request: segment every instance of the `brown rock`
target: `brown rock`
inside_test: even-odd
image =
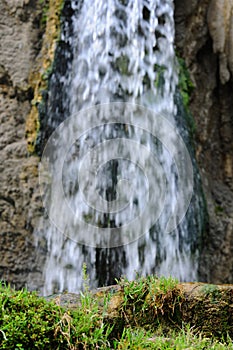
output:
[[[229,81],[230,76],[233,72],[232,67],[232,60],[233,40],[232,33],[233,11],[233,0],[211,0],[208,10],[207,17],[208,25],[211,36],[213,41],[213,49],[214,53],[219,53],[220,74],[220,78],[222,85]]]
[[[36,24],[39,19],[35,1],[0,1],[1,22],[0,27],[1,42],[0,49],[1,64],[0,69],[0,154],[1,162],[0,166],[1,172],[0,201],[0,279],[12,282],[18,289],[31,280],[30,288],[38,284],[32,281],[41,277],[41,261],[35,261],[35,244],[33,236],[33,222],[35,223],[41,214],[42,203],[37,201],[39,190],[37,175],[38,157],[29,155],[27,151],[27,144],[25,138],[25,121],[30,109],[30,101],[32,94],[28,80],[29,74],[35,61],[40,33]]]
[[[209,224],[203,244],[199,268],[201,280],[216,283],[233,283],[233,232],[231,226],[233,218],[233,166],[232,162],[233,156],[233,101],[232,97],[233,83],[229,68],[232,57],[232,46],[228,40],[232,40],[233,36],[228,34],[232,31],[232,1],[224,0],[217,1],[200,0],[191,13],[184,8],[181,0],[175,0],[176,40],[177,48],[185,60],[195,86],[191,99],[190,108],[196,124],[195,142],[196,146],[196,154],[202,178],[209,216]],[[220,78],[218,62],[220,56],[220,62]],[[183,36],[180,41],[180,31]]]

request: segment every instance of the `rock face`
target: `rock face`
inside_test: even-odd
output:
[[[29,75],[38,54],[41,33],[39,29],[40,13],[36,10],[37,2],[33,0],[28,1],[8,0],[0,2],[1,23],[0,28],[1,37],[0,52],[0,118],[1,122],[0,135],[1,182],[0,189],[0,279],[10,281],[18,288],[26,284],[32,273],[35,286],[41,277],[39,265],[43,262],[35,261],[35,245],[32,233],[38,218],[41,214],[42,203],[40,199],[37,176],[38,157],[28,155],[25,134],[25,121],[31,107],[30,102],[33,97],[33,92],[28,82]]]
[[[216,283],[233,283],[233,101],[232,97],[233,85],[233,64],[232,43],[233,19],[232,14],[233,0],[175,0],[176,40],[177,51],[185,60],[195,87],[191,99],[190,108],[196,123],[196,132],[195,137],[196,153],[202,177],[209,215],[209,225],[203,245],[199,270],[201,280]],[[37,169],[39,158],[28,153],[25,132],[26,120],[31,110],[31,102],[35,96],[29,78],[31,72],[36,71],[35,62],[41,51],[41,29],[39,24],[42,14],[39,0],[1,0],[0,5],[1,20],[0,29],[1,40],[0,47],[0,117],[1,121],[0,136],[1,177],[0,192],[0,279],[12,282],[18,289],[27,283],[30,288],[40,288],[41,273],[46,247],[35,247],[35,238],[32,234],[43,211],[39,191]]]
[[[212,0],[204,0],[188,1],[175,0],[176,42],[178,52],[184,57],[195,87],[191,100],[190,108],[196,123],[196,132],[195,136],[196,154],[202,177],[209,215],[209,226],[203,245],[200,264],[200,280],[216,283],[233,283],[233,101],[232,97],[233,83],[231,65],[232,55],[231,41],[233,37],[231,33],[231,26],[233,22],[232,1]]]
[[[209,29],[213,42],[213,52],[219,54],[219,68],[220,80],[223,85],[230,80],[230,77],[233,72],[233,0],[211,0],[208,10],[207,15],[207,20]]]

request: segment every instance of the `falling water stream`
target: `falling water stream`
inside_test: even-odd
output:
[[[45,202],[51,199],[47,215],[53,218],[53,211],[59,212],[58,222],[50,222],[47,217],[43,218],[42,229],[39,235],[45,237],[47,244],[47,259],[44,269],[44,294],[67,290],[74,293],[81,289],[82,282],[82,265],[86,262],[91,287],[115,283],[115,279],[123,275],[131,279],[135,278],[137,272],[141,274],[173,275],[183,281],[196,279],[198,270],[198,236],[201,229],[201,220],[197,213],[200,200],[194,198],[184,219],[169,233],[166,229],[169,219],[174,211],[178,197],[179,188],[177,168],[171,153],[153,134],[155,124],[159,127],[157,115],[167,116],[165,125],[177,128],[177,106],[175,99],[178,77],[174,49],[174,25],[173,0],[89,0],[77,1],[65,2],[63,14],[61,40],[57,50],[53,72],[50,79],[46,107],[46,119],[42,123],[50,133],[71,116],[75,116],[75,122],[64,124],[59,132],[59,137],[64,145],[69,145],[62,167],[61,175],[57,174],[61,152],[55,140],[50,171],[54,183],[46,189]],[[141,128],[134,124],[137,118],[146,120],[148,114],[152,123],[151,128]],[[75,212],[84,220],[84,226],[76,226]],[[62,179],[62,189],[65,197],[61,197],[57,182],[60,175]],[[130,235],[124,227],[127,222],[135,223]],[[166,187],[166,200],[161,194],[162,186]],[[148,211],[144,212],[149,200],[153,202]],[[70,214],[64,204],[64,199],[69,202]],[[82,132],[75,138],[74,129]],[[105,240],[110,231],[115,233],[111,237]],[[154,160],[149,160],[151,153],[155,154]],[[160,210],[160,202],[163,202],[163,211]],[[93,227],[97,228],[93,235]],[[134,222],[134,218],[140,219]]]

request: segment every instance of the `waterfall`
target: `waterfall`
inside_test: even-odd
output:
[[[44,202],[48,217],[44,216],[38,236],[45,237],[47,248],[47,259],[44,269],[44,294],[67,290],[74,293],[81,289],[82,281],[82,265],[86,262],[91,287],[115,283],[115,279],[123,275],[131,279],[135,278],[137,272],[141,274],[171,275],[184,281],[197,279],[198,267],[198,242],[202,219],[198,215],[200,200],[197,194],[190,204],[193,181],[192,165],[186,147],[179,134],[185,135],[186,131],[178,128],[177,106],[175,99],[178,77],[174,49],[173,0],[73,0],[64,4],[61,38],[57,51],[49,86],[39,142],[46,147],[41,160],[40,179]]]

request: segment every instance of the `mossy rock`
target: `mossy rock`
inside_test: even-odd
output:
[[[150,276],[146,278],[138,278],[134,281],[120,280],[118,285],[98,289],[91,292],[84,284],[84,292],[76,293],[61,293],[42,298],[25,290],[16,291],[3,284],[0,289],[0,348],[9,350],[36,349],[119,349],[214,349],[233,348],[232,342],[233,336],[233,285],[214,285],[199,283],[180,283],[170,278],[158,278]]]
[[[131,281],[126,281],[119,285],[100,288],[92,292],[93,296],[97,298],[100,312],[102,314],[104,302],[104,298],[108,297],[108,306],[105,312],[105,321],[109,324],[114,325],[115,329],[114,334],[119,333],[126,327],[141,327],[155,331],[159,328],[166,332],[166,330],[177,330],[181,328],[183,324],[189,324],[196,333],[200,333],[208,337],[216,337],[220,339],[229,335],[233,340],[233,285],[218,285],[199,283],[180,283],[174,284],[166,289],[162,290],[161,285],[156,287],[157,280],[152,277],[129,282]],[[66,294],[55,295],[54,300],[60,299],[60,305],[73,309],[79,305],[79,301],[80,295],[76,300],[73,304],[74,294]]]

